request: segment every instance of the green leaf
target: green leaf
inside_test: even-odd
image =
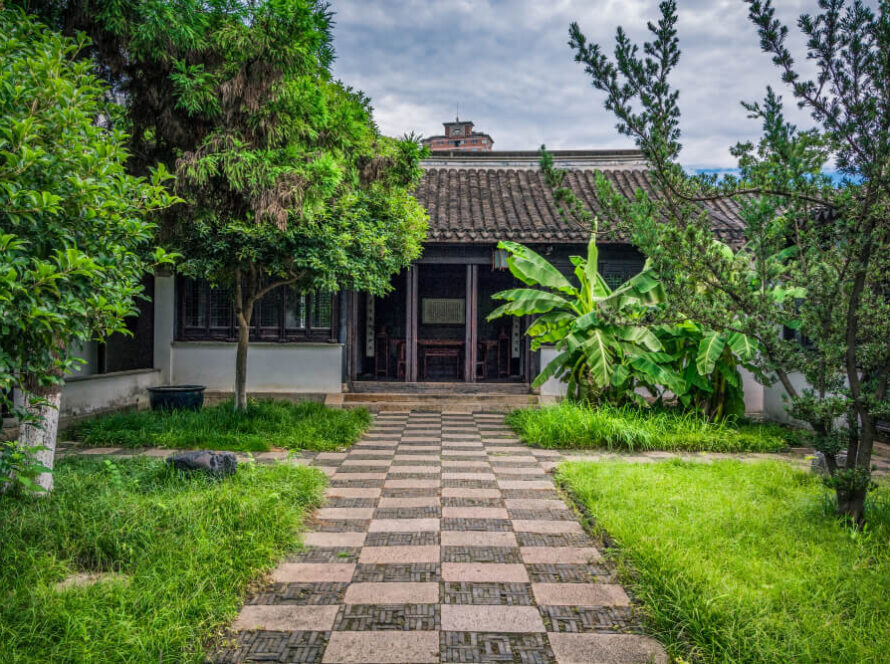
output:
[[[532,383],[532,388],[538,388],[551,378],[560,372],[565,370],[565,365],[571,355],[567,350],[555,356],[541,371]]]
[[[527,315],[547,313],[557,308],[570,309],[571,305],[567,300],[555,294],[533,289],[513,289],[495,294],[492,299],[506,300],[509,302],[494,310],[486,319],[490,321],[505,315]]]
[[[616,366],[611,378],[612,387],[621,388],[627,381],[630,375],[629,369],[624,364]]]
[[[684,391],[685,382],[679,374],[670,369],[659,364],[652,360],[650,356],[642,355],[631,360],[630,364],[633,368],[649,377],[653,383],[667,388],[676,394]]]
[[[730,347],[735,354],[744,361],[748,361],[754,358],[757,352],[757,347],[755,343],[752,339],[745,335],[737,332],[732,332],[728,337],[727,341]]]
[[[532,250],[517,243],[506,241],[500,241],[498,247],[509,252],[507,260],[508,266],[512,274],[526,285],[539,286],[559,291],[573,296],[577,291],[561,272],[541,256]]]
[[[713,372],[715,366],[726,344],[726,339],[721,335],[716,332],[710,331],[705,334],[700,342],[696,359],[696,365],[698,372],[702,375],[708,375]]]
[[[595,385],[601,388],[609,386],[614,367],[614,355],[611,349],[611,344],[602,330],[592,330],[591,336],[581,344],[581,349],[588,363],[590,375]]]
[[[616,329],[615,334],[620,339],[640,345],[653,352],[663,351],[663,345],[656,335],[648,328],[640,326],[629,326]]]

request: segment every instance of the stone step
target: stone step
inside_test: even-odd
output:
[[[525,395],[530,393],[529,383],[519,382],[506,382],[502,383],[486,382],[477,383],[449,382],[436,382],[428,381],[408,383],[401,381],[357,381],[352,382],[350,393],[366,393],[387,394],[402,393],[411,395],[428,394],[504,394]]]
[[[413,411],[456,412],[470,413],[475,412],[490,412],[505,413],[519,408],[536,407],[539,403],[538,395],[526,394],[522,395],[498,394],[385,394],[348,393],[343,395],[342,408],[364,407],[374,412],[393,411]]]
[[[490,393],[468,394],[446,392],[432,393],[418,393],[389,392],[385,393],[343,393],[344,402],[350,402],[354,403],[379,401],[396,402],[407,402],[448,401],[455,402],[459,401],[482,402],[488,402],[502,400],[512,402],[527,402],[529,398],[534,398],[538,395],[528,394],[494,394]]]

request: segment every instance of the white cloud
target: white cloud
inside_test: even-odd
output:
[[[377,122],[385,133],[397,136],[412,130],[428,135],[441,133],[441,122],[451,119],[459,102],[462,117],[475,121],[477,129],[492,134],[496,149],[535,149],[543,142],[553,149],[631,147],[631,140],[616,133],[614,117],[602,108],[602,94],[593,89],[581,66],[575,63],[567,44],[569,23],[577,19],[588,38],[611,49],[617,25],[623,25],[633,40],[646,40],[645,21],[657,19],[657,0],[374,0],[334,0],[336,61],[335,75],[371,96]],[[789,98],[769,57],[761,52],[755,30],[747,18],[747,6],[740,0],[681,0],[679,30],[683,56],[672,83],[680,90],[685,164],[692,166],[724,167],[734,165],[727,148],[736,142],[758,136],[759,127],[746,116],[738,101],[760,99],[769,83]],[[780,0],[776,13],[792,26],[802,11],[815,9],[815,0]],[[807,116],[788,103],[789,116],[804,127],[809,124]],[[802,41],[795,36],[790,43],[801,54]]]

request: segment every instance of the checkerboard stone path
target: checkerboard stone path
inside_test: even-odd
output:
[[[525,447],[514,438],[499,414],[380,413],[371,431],[346,453],[319,453],[313,461],[331,477],[326,502],[303,539],[307,549],[280,564],[272,573],[270,585],[250,598],[237,619],[235,643],[212,658],[218,664],[253,662],[369,664],[460,662],[624,664],[668,661],[661,645],[641,633],[627,594],[556,490],[547,471],[557,453]]]

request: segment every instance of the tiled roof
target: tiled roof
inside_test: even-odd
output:
[[[564,220],[559,213],[549,189],[536,165],[537,153],[456,153],[441,157],[437,155],[425,163],[425,172],[415,195],[428,211],[430,219],[428,241],[448,243],[471,242],[494,242],[505,239],[522,242],[587,242],[590,232],[589,227]],[[611,181],[618,191],[629,197],[634,196],[637,187],[652,193],[652,181],[636,151],[555,152],[556,166],[568,168],[567,184],[595,214],[600,208],[594,193],[594,175],[599,170]],[[734,243],[741,237],[743,223],[738,214],[738,204],[730,201],[709,204],[713,227],[721,238]],[[560,154],[566,165],[560,166]]]

